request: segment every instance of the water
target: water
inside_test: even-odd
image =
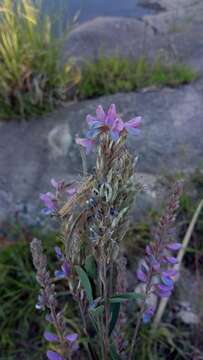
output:
[[[133,18],[142,16],[146,14],[153,13],[153,11],[143,7],[138,4],[138,0],[44,0],[44,10],[50,14],[57,16],[57,13],[63,14],[62,17],[63,22],[72,19],[75,15],[79,13],[78,20],[80,23],[91,19],[98,16],[114,16],[133,17]]]

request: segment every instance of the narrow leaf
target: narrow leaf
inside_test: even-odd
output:
[[[110,302],[112,303],[121,302],[128,300],[139,300],[143,298],[143,295],[139,294],[135,292],[129,292],[127,293],[123,293],[119,294],[119,293],[114,295],[110,298]]]
[[[86,272],[79,266],[75,266],[75,269],[78,275],[82,285],[84,288],[89,302],[92,303],[93,301],[93,296],[91,284],[88,277]]]
[[[89,277],[94,278],[96,277],[97,272],[96,263],[94,257],[91,255],[89,255],[85,260],[85,269]]]

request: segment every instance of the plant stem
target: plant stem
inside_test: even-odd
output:
[[[143,314],[145,307],[145,300],[144,300],[141,307],[139,315],[137,321],[133,337],[130,351],[129,355],[128,360],[132,360],[133,353],[135,346],[137,338],[138,332],[140,327]]]
[[[108,300],[107,281],[107,275],[106,262],[106,258],[103,265],[103,271],[104,281],[103,285],[104,297],[104,305],[105,317],[105,321],[104,332],[105,330],[104,337],[104,359],[107,360],[108,360],[109,350],[109,337],[108,333],[109,317],[109,307]]]
[[[65,351],[64,346],[64,340],[63,335],[61,331],[60,324],[59,324],[55,309],[52,305],[50,308],[51,313],[54,323],[57,333],[58,337],[59,337],[61,346],[63,352],[63,356]],[[65,357],[69,360],[71,360],[71,355],[67,349],[66,348],[66,352]]]
[[[78,298],[78,303],[81,317],[83,324],[83,329],[85,336],[89,337],[88,334],[87,328],[87,324],[86,321],[85,316],[82,305],[80,300]],[[87,349],[88,356],[90,360],[95,358],[89,343],[89,342],[88,340]]]

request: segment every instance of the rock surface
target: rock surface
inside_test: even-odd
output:
[[[112,103],[117,104],[118,109],[125,120],[129,119],[134,115],[140,115],[144,117],[143,127],[140,136],[129,140],[129,146],[134,154],[139,154],[138,171],[150,174],[172,173],[191,170],[203,166],[203,125],[202,121],[203,105],[203,80],[191,86],[186,86],[175,89],[150,90],[142,92],[116,95],[103,97],[99,99],[72,104],[58,111],[43,119],[34,119],[25,123],[12,122],[8,123],[1,123],[0,130],[0,217],[1,221],[12,212],[18,203],[30,204],[31,211],[40,205],[38,197],[40,192],[48,191],[50,187],[49,183],[51,178],[60,179],[64,178],[68,180],[74,176],[81,174],[81,164],[79,151],[74,141],[75,134],[83,132],[85,125],[85,118],[88,113],[94,114],[96,106],[100,103],[106,108]],[[91,164],[94,156],[90,155],[89,164]]]
[[[147,15],[139,19],[108,17],[99,17],[85,23],[75,28],[71,33],[64,50],[64,60],[68,60],[69,56],[73,56],[79,63],[91,59],[96,59],[102,55],[108,56],[117,54],[118,55],[136,58],[144,55],[153,60],[161,50],[170,61],[175,61],[179,60],[189,64],[202,71],[203,66],[203,39],[202,35],[203,29],[203,5],[202,1],[190,0],[182,0],[181,2],[165,0],[164,2],[160,1],[142,0],[147,5],[157,3],[168,10],[155,15]]]

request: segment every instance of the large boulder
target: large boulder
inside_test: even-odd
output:
[[[154,15],[147,15],[138,19],[118,17],[99,17],[84,23],[78,26],[71,32],[67,42],[65,45],[63,57],[65,62],[70,57],[74,57],[78,63],[82,63],[88,60],[95,60],[103,55],[104,56],[118,55],[137,59],[144,55],[153,61],[160,52],[170,61],[176,62],[181,61],[193,66],[198,70],[202,70],[203,64],[203,41],[202,39],[203,25],[202,19],[203,15],[203,3],[198,1],[190,0],[181,0],[182,6],[177,5],[177,1],[173,1],[165,0],[163,5],[162,0],[154,3],[162,4],[168,11],[164,11]],[[154,1],[149,0],[143,1],[146,5],[153,5]]]

